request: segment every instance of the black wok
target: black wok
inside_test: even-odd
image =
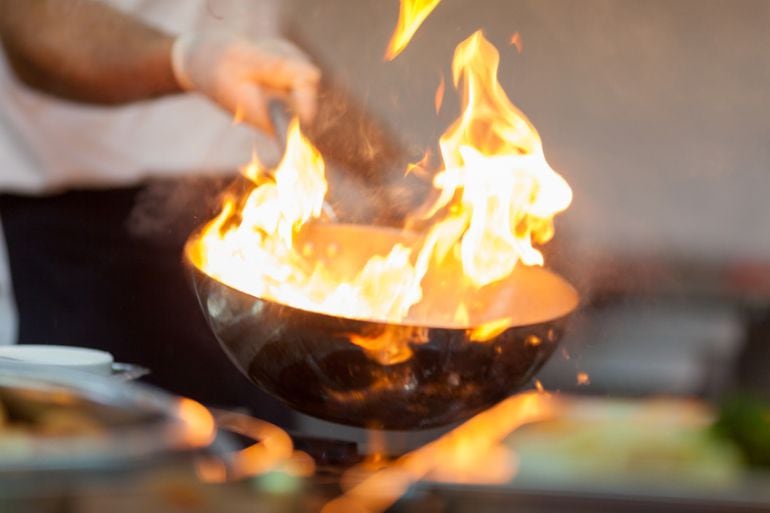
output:
[[[303,310],[250,295],[214,280],[193,264],[199,243],[194,235],[187,244],[185,257],[200,305],[214,334],[237,367],[258,386],[299,411],[333,422],[363,427],[393,430],[425,429],[461,421],[503,399],[527,383],[550,356],[562,334],[568,317],[578,303],[577,293],[565,280],[543,268],[518,266],[508,278],[469,294],[470,322],[465,326],[453,324],[450,316],[436,315],[455,303],[462,286],[452,280],[459,272],[426,277],[424,284],[430,308],[416,308],[402,324],[340,317]],[[366,226],[318,223],[301,234],[323,255],[325,246],[337,246],[333,261],[356,270],[373,254],[383,254],[404,236],[396,230]],[[350,341],[351,333],[371,337],[387,331],[408,333],[419,330],[422,342],[410,344],[413,355],[401,363],[385,365]],[[508,326],[483,343],[471,340],[471,327],[505,318]]]

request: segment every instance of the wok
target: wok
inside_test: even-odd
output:
[[[217,281],[195,266],[199,240],[193,235],[186,245],[185,258],[199,303],[211,329],[230,359],[253,383],[299,411],[329,421],[360,427],[394,430],[426,429],[461,421],[503,399],[527,383],[551,355],[578,300],[577,292],[563,279],[543,268],[518,266],[508,278],[474,292],[464,293],[470,308],[468,325],[458,325],[441,312],[451,312],[462,286],[457,280],[458,271],[427,276],[423,283],[429,308],[414,308],[403,323],[340,317],[304,310],[248,294]],[[401,231],[371,226],[335,224],[315,224],[300,235],[312,243],[318,255],[334,254],[332,264],[357,271],[373,254],[383,254],[405,237]],[[406,334],[419,330],[422,341],[410,345],[413,355],[401,363],[384,364],[351,342],[351,334],[372,337],[387,331]],[[472,341],[470,327],[505,318],[507,327],[484,342]]]

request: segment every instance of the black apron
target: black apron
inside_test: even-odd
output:
[[[14,292],[19,318],[18,343],[23,344],[56,344],[89,347],[110,351],[117,361],[139,364],[152,370],[145,381],[210,405],[248,408],[254,415],[287,427],[291,416],[288,409],[260,391],[244,377],[228,359],[206,325],[182,264],[182,250],[185,239],[195,226],[209,218],[215,209],[216,184],[203,180],[168,182],[146,187],[104,190],[79,190],[43,197],[0,195],[0,214],[7,244]]]

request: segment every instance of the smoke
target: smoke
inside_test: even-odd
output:
[[[179,179],[154,180],[148,183],[137,196],[135,205],[127,220],[127,229],[135,237],[160,243],[181,245],[192,232],[209,220],[217,213],[223,192],[233,178],[197,176],[189,176]]]

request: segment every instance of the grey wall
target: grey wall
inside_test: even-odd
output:
[[[528,115],[542,135],[549,162],[567,178],[576,193],[573,207],[561,218],[557,235],[570,247],[615,252],[649,252],[701,258],[770,257],[770,67],[770,0],[444,0],[424,25],[409,48],[395,62],[383,63],[382,55],[398,14],[397,0],[295,0],[284,7],[305,41],[327,70],[369,110],[382,119],[416,157],[432,143],[457,114],[457,95],[448,93],[441,116],[433,112],[433,94],[442,73],[448,76],[453,47],[480,26],[502,52],[501,81],[512,100]],[[516,30],[523,36],[524,52],[520,55],[507,42]]]

